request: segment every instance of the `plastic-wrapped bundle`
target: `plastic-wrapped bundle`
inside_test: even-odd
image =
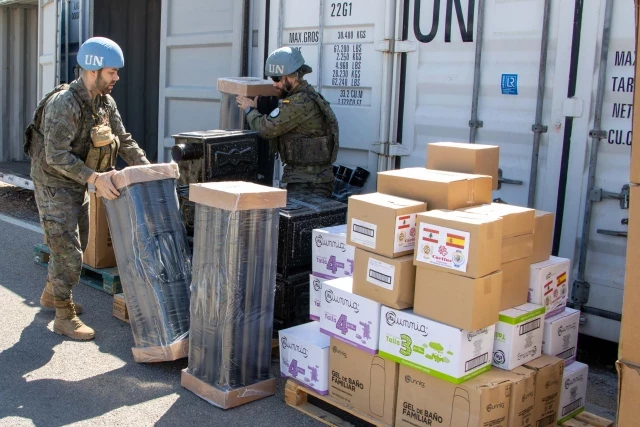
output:
[[[143,363],[171,361],[188,356],[189,314],[191,271],[191,256],[185,228],[180,213],[176,190],[176,181],[179,174],[177,165],[172,163],[129,167],[113,175],[112,180],[121,195],[115,200],[105,202],[107,216],[130,319],[135,345],[132,351],[136,362]]]
[[[191,319],[189,365],[182,375],[182,385],[207,401],[222,408],[234,407],[275,393],[275,380],[269,377],[274,310],[279,214],[278,208],[286,205],[286,191],[244,182],[220,182],[190,185],[190,200],[196,203],[195,231],[191,304]]]

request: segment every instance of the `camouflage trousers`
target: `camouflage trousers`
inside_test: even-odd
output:
[[[286,187],[288,194],[294,196],[295,194],[310,195],[314,195],[329,198],[333,192],[334,182],[317,183],[313,183],[309,182],[307,183],[287,183]]]
[[[72,287],[79,282],[83,260],[83,253],[87,246],[89,226],[89,198],[85,187],[71,188],[58,188],[45,186],[34,182],[35,190],[35,198],[39,212],[41,224],[45,234],[50,251],[50,258],[48,268],[48,281],[52,284],[55,300],[67,300],[71,297]]]

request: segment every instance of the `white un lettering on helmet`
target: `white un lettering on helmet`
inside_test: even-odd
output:
[[[93,65],[103,67],[104,57],[100,57],[93,55],[85,55],[85,65]]]
[[[270,64],[270,72],[281,73],[281,74],[284,73],[284,66],[280,65],[272,64]]]

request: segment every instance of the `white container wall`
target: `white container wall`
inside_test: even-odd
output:
[[[36,6],[14,4],[0,7],[0,157],[0,161],[17,161],[26,160],[23,151],[23,131],[30,122],[37,103],[37,20],[38,14]]]

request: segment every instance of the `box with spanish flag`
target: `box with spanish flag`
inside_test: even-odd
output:
[[[531,265],[530,270],[529,293],[528,302],[545,306],[546,310],[546,318],[552,317],[564,311],[568,301],[570,260],[552,256],[549,260],[539,263]]]
[[[418,238],[414,255],[414,262],[415,266],[459,275],[471,278],[480,278],[500,270],[501,264],[502,234],[503,218],[495,216],[482,215],[458,211],[434,210],[417,215],[416,224],[418,231]]]

